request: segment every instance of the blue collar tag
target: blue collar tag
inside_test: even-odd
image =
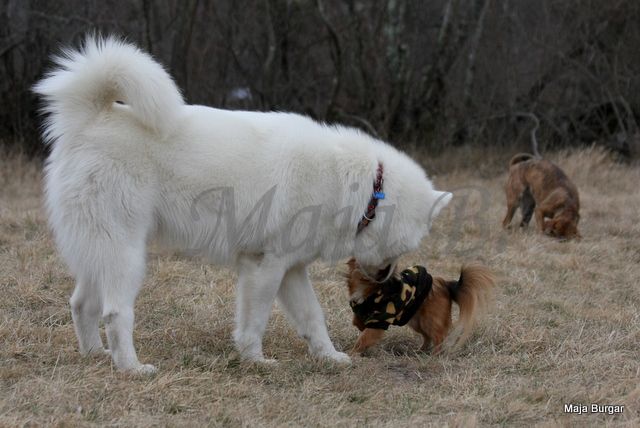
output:
[[[385,198],[385,193],[383,192],[374,192],[373,195],[373,197],[380,200],[384,200]]]

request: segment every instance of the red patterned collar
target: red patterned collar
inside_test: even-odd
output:
[[[375,211],[379,200],[385,199],[385,195],[383,192],[383,170],[384,172],[383,166],[379,161],[375,180],[373,184],[373,191],[366,210],[363,216],[357,226],[357,230],[356,234],[359,234],[375,217]]]

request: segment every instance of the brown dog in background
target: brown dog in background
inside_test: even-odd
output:
[[[456,302],[459,307],[459,324],[462,330],[454,346],[460,346],[469,336],[479,316],[486,308],[491,300],[492,290],[495,284],[495,278],[489,269],[477,264],[462,266],[459,280],[446,280],[440,277],[433,277],[432,289],[418,310],[409,321],[407,325],[423,337],[422,351],[427,351],[432,342],[434,353],[441,352],[443,343],[452,326],[452,302]],[[376,291],[384,279],[389,276],[388,272],[381,271],[378,278],[369,278],[360,271],[355,260],[351,259],[348,263],[348,272],[347,277],[350,299],[364,299]],[[363,322],[354,314],[353,323],[361,332],[351,352],[356,353],[361,353],[378,343],[382,338],[386,330],[366,328]]]
[[[520,227],[527,226],[534,212],[537,225],[544,234],[561,239],[581,238],[577,228],[580,217],[579,212],[579,198],[577,188],[559,167],[547,160],[539,159],[529,154],[517,154],[510,160],[509,174],[505,189],[507,201],[507,212],[503,222],[503,228],[508,228],[516,211],[520,206],[522,217]]]

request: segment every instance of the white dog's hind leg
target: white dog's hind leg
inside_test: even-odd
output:
[[[102,311],[102,305],[100,293],[93,283],[89,279],[78,278],[70,303],[74,327],[79,343],[79,351],[83,356],[104,354],[105,352],[99,332],[99,323]]]
[[[255,256],[241,255],[238,261],[238,283],[236,295],[236,328],[234,334],[236,346],[242,358],[249,361],[266,362],[262,350],[262,340],[271,310],[286,269],[283,261],[269,255],[261,256]]]
[[[145,268],[145,249],[143,244],[140,248],[118,248],[110,262],[105,264],[105,269],[100,287],[102,292],[103,302],[102,316],[105,326],[109,347],[114,363],[118,369],[136,374],[148,374],[153,373],[157,370],[153,365],[140,363],[137,357],[133,342],[134,314],[134,303],[143,280]],[[110,259],[107,255],[106,259]]]
[[[316,357],[329,359],[342,363],[349,363],[350,359],[347,354],[336,351],[329,337],[323,313],[308,277],[306,266],[300,265],[292,268],[286,273],[278,294],[278,302],[297,331],[299,335],[307,341],[310,353]]]

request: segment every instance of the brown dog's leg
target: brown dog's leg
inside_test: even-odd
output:
[[[355,344],[351,351],[352,354],[361,353],[378,343],[381,340],[385,333],[385,330],[379,329],[366,329],[362,331]]]
[[[419,333],[423,336],[424,341],[420,351],[428,352],[430,343],[434,344],[432,354],[439,354],[442,350],[442,345],[451,326],[451,303],[449,300],[446,305],[436,309],[432,307],[437,301],[432,301],[431,314],[432,318],[421,318],[420,329]]]
[[[433,343],[434,345],[433,350],[433,354],[436,355],[441,353],[442,351],[442,345],[444,341],[445,336],[443,335],[436,335],[433,339]]]
[[[508,205],[507,210],[507,212],[504,219],[502,223],[503,228],[508,228],[511,222],[517,208],[517,205],[513,204],[515,205]]]
[[[423,343],[420,349],[423,352],[427,352],[431,343],[431,339],[427,334],[423,333],[422,332],[423,342]]]
[[[510,176],[505,189],[507,204],[507,211],[504,219],[502,223],[503,228],[508,228],[517,209],[519,205],[520,193],[521,189],[517,182]]]
[[[507,212],[502,223],[503,228],[507,228],[510,224],[515,213],[520,204],[521,197],[527,188],[520,175],[522,170],[516,167],[510,170],[505,189],[507,204]]]
[[[442,345],[446,334],[433,334],[433,332],[431,336],[423,331],[419,331],[423,338],[423,343],[420,349],[420,351],[424,352],[428,352],[430,348],[431,343],[433,343],[433,354],[439,354],[442,350]]]
[[[536,205],[533,197],[529,189],[525,189],[525,190],[521,197],[520,204],[520,209],[522,216],[520,227],[526,227],[529,223],[533,214]]]

